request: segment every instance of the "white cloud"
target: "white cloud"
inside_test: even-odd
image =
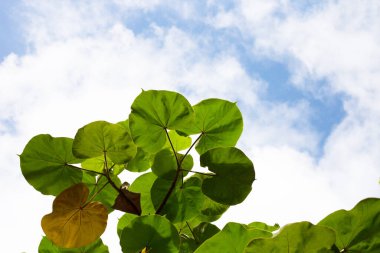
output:
[[[237,101],[243,112],[245,121],[243,139],[239,144],[254,161],[258,179],[253,186],[253,192],[244,204],[233,208],[221,222],[231,220],[245,222],[256,220],[285,223],[303,219],[316,221],[337,208],[350,208],[361,198],[376,194],[380,162],[378,156],[380,152],[379,113],[379,86],[375,84],[379,78],[379,33],[375,28],[379,21],[372,7],[378,7],[377,3],[368,1],[359,8],[354,3],[334,2],[318,5],[305,14],[286,1],[244,1],[236,8],[229,11],[221,7],[215,15],[206,17],[203,22],[220,28],[237,27],[247,36],[254,38],[252,49],[255,55],[280,60],[288,64],[298,87],[308,90],[316,96],[320,96],[320,88],[315,80],[322,78],[328,81],[322,96],[329,96],[328,92],[344,93],[346,117],[334,130],[326,143],[323,156],[319,160],[313,156],[321,137],[310,122],[313,112],[307,100],[288,103],[262,101],[268,85],[264,80],[252,78],[230,48],[212,55],[202,36],[185,32],[178,27],[162,27],[152,22],[148,35],[137,34],[123,25],[121,12],[140,10],[147,12],[158,6],[168,4],[160,1],[114,1],[121,10],[113,12],[104,1],[54,2],[28,1],[25,11],[27,18],[23,23],[30,50],[26,55],[9,55],[0,65],[0,83],[2,92],[0,96],[0,124],[6,120],[15,124],[11,134],[5,125],[0,126],[0,144],[3,167],[1,171],[1,189],[6,195],[4,206],[14,206],[12,215],[25,218],[26,224],[14,223],[9,219],[1,219],[1,232],[15,238],[29,238],[21,245],[9,240],[7,246],[13,251],[35,251],[42,234],[39,224],[41,216],[50,211],[51,199],[40,195],[27,185],[20,172],[17,155],[31,137],[40,133],[49,133],[55,136],[74,136],[76,129],[92,121],[101,119],[113,122],[125,119],[129,115],[130,105],[141,89],[173,89],[187,94],[192,104],[211,96]],[[115,228],[115,212],[105,236],[112,252],[119,252]],[[186,10],[185,18],[203,18],[195,14],[196,7],[189,4],[172,5],[173,11]],[[14,198],[27,200],[14,203]]]

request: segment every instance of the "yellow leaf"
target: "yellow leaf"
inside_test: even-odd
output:
[[[80,183],[70,187],[57,196],[53,203],[53,209],[52,213],[46,215],[42,218],[41,225],[48,239],[58,246],[65,248],[77,248],[82,247],[97,240],[105,230],[107,224],[108,212],[106,207],[99,202],[90,202],[86,203],[89,193],[89,189],[84,184]]]

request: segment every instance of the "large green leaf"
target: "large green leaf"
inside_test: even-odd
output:
[[[133,183],[130,185],[129,190],[141,194],[140,200],[142,212],[143,215],[150,214],[154,214],[155,212],[155,208],[152,201],[151,194],[151,189],[157,177],[156,175],[150,172],[145,174],[144,174],[135,179]]]
[[[254,238],[263,237],[267,237],[273,235],[270,233],[257,230],[253,233],[247,229],[247,226],[240,224],[231,222],[226,225],[223,230],[219,232],[212,237],[205,241],[194,253],[215,253],[226,252],[243,253],[246,247],[250,240]],[[260,250],[256,252],[263,253]]]
[[[153,162],[154,156],[154,155],[147,152],[142,149],[143,148],[138,147],[137,150],[136,156],[126,164],[126,169],[132,172],[142,172],[148,170],[151,166]]]
[[[147,216],[141,216],[134,219],[123,229],[120,240],[123,253],[136,253],[146,248],[146,252],[153,253],[177,253],[179,250],[179,241],[180,241],[178,233],[175,227],[165,217],[157,215],[151,215]]]
[[[197,178],[191,178],[184,182],[183,186],[176,188],[169,198],[161,212],[161,214],[166,215],[167,218],[174,223],[186,221],[198,215],[199,214],[203,204],[204,195],[202,194],[201,187],[201,181]],[[166,180],[157,179],[152,189],[152,198],[154,198],[153,202],[156,203],[156,208],[157,208],[166,194],[170,186],[171,182]],[[154,194],[156,193],[162,193],[160,194]]]
[[[109,185],[107,178],[104,176],[100,176],[96,179],[98,180],[84,182],[89,188],[90,192],[90,196],[94,195],[97,191],[98,192],[93,200],[101,202],[103,205],[107,207],[109,213],[113,211],[113,207],[115,200],[117,197],[119,193],[110,183]],[[112,180],[115,184],[116,186],[120,187],[121,183],[119,178],[115,176],[112,176]]]
[[[105,165],[104,155],[96,157],[92,158],[89,158],[85,160],[81,163],[81,167],[86,170],[100,173],[104,173]],[[110,168],[112,168],[112,173],[115,175],[117,175],[121,173],[124,169],[124,165],[120,164],[116,164],[111,161],[107,160],[107,166]]]
[[[196,149],[200,155],[209,150],[218,147],[228,147],[235,146],[243,130],[243,121],[241,113],[236,104],[225,100],[212,98],[204,100],[194,106],[193,106],[195,114],[195,124],[188,126],[187,134],[191,134],[202,133],[202,136],[197,145]]]
[[[236,148],[231,147],[229,148],[216,148],[208,151],[200,157],[201,166],[206,167],[207,166],[209,170],[215,173],[215,175],[203,180],[202,190],[204,194],[213,200],[226,205],[234,205],[242,202],[247,196],[250,193],[255,176],[253,164],[249,158],[240,150]]]
[[[335,242],[335,234],[333,230],[323,226],[317,226],[307,222],[300,222],[287,225],[281,229],[279,234],[272,238],[259,238],[251,241],[244,252],[250,253],[250,252],[254,253],[258,252],[263,253],[270,253],[274,252],[279,253],[311,253],[334,252],[330,250],[333,246]]]
[[[106,155],[108,157],[116,164],[124,164],[133,158],[136,154],[136,147],[131,138],[127,130],[123,127],[117,124],[113,124],[105,121],[96,121],[86,125],[78,130],[74,139],[73,148],[73,154],[79,158],[92,158]]]
[[[169,91],[164,91],[151,90],[147,91],[143,91],[134,101],[131,107],[132,111],[129,117],[129,124],[132,137],[136,144],[149,152],[154,153],[161,149],[165,145],[167,138],[166,133],[166,129],[175,130],[182,130],[193,122],[193,109],[185,97],[178,93]]]
[[[187,175],[188,171],[192,169],[193,165],[193,159],[191,155],[187,155],[185,156],[177,153],[175,157],[174,153],[169,149],[164,149],[156,153],[152,166],[152,172],[158,176],[164,178],[168,180],[172,180],[175,176],[178,167],[177,160],[181,163],[181,169],[184,169],[183,174],[184,176]]]
[[[70,164],[80,163],[82,160],[75,158],[72,153],[72,139],[63,137],[55,138],[47,134],[41,134],[32,138],[25,147],[20,157],[20,164],[22,172],[26,180],[37,190],[44,194],[53,195],[57,195],[67,188],[82,181],[83,174],[81,170],[71,167]]]
[[[170,140],[170,142],[168,138],[164,147],[171,149],[173,144],[173,147],[176,152],[183,150],[184,150],[190,147],[191,145],[191,137],[187,136],[183,136],[179,135],[176,131],[169,131],[168,133]],[[170,143],[171,141],[171,145]]]
[[[374,198],[369,198],[361,201],[352,209],[348,211],[346,210],[339,210],[329,215],[321,221],[320,221],[318,225],[328,226],[336,231],[337,239],[336,246],[343,252],[358,252],[375,253],[380,252],[380,199]]]
[[[101,239],[96,240],[95,242],[88,245],[84,247],[78,248],[73,248],[69,249],[61,248],[58,247],[50,241],[47,237],[43,237],[39,245],[38,252],[41,253],[109,253],[108,246],[104,245]]]

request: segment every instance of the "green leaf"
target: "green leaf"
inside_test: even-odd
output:
[[[150,172],[145,174],[144,174],[135,179],[133,183],[130,185],[129,190],[141,194],[140,201],[142,212],[143,215],[150,214],[154,214],[155,210],[154,206],[152,202],[151,193],[151,189],[154,183],[157,178],[157,176]]]
[[[197,178],[191,178],[184,182],[183,187],[177,187],[175,191],[171,195],[168,200],[161,212],[163,214],[165,214],[167,219],[174,223],[179,223],[191,219],[199,214],[203,204],[204,195],[202,194],[201,187],[201,181]],[[156,180],[155,184],[152,189],[152,193],[157,192],[162,192],[161,197],[156,197],[157,201],[156,208],[160,204],[163,198],[164,194],[166,194],[169,188],[170,184],[167,180]],[[157,195],[152,194],[152,198]],[[165,185],[158,186],[160,183]]]
[[[232,148],[216,148],[208,151],[200,157],[201,166],[206,167],[207,166],[209,170],[215,173],[214,176],[204,179],[202,187],[202,190],[204,194],[213,200],[219,203],[229,205],[234,205],[242,202],[247,196],[250,193],[255,176],[253,164],[249,158],[239,149],[231,147]]]
[[[70,164],[80,163],[82,160],[75,158],[72,153],[72,147],[73,139],[62,137],[55,138],[47,134],[41,134],[32,138],[25,147],[20,157],[20,164],[22,172],[26,180],[37,190],[44,194],[55,196],[67,188],[82,181],[83,174],[81,170],[71,167]]]
[[[81,167],[87,170],[96,172],[100,173],[104,173],[105,163],[104,156],[100,156],[98,157],[90,158],[85,160],[81,163]],[[107,162],[107,166],[112,169],[113,174],[116,175],[120,174],[124,169],[124,165],[119,164],[115,164],[111,161],[108,160]]]
[[[248,232],[247,227],[241,224],[231,222],[226,225],[223,230],[219,232],[212,237],[205,241],[194,253],[213,253],[228,252],[243,253],[245,248],[247,244],[252,238]],[[261,253],[263,251],[256,251]]]
[[[196,241],[198,244],[202,244],[205,241],[213,236],[219,232],[220,232],[220,229],[216,226],[210,223],[207,222],[203,222],[193,229],[194,237],[196,237]]]
[[[154,153],[160,150],[165,145],[167,138],[166,133],[166,129],[175,130],[182,130],[192,124],[194,113],[191,106],[184,96],[178,93],[169,91],[164,91],[151,90],[147,91],[143,91],[134,101],[131,107],[132,111],[129,117],[129,125],[132,137],[135,143],[142,148],[150,153]]]
[[[133,158],[136,154],[136,147],[126,129],[118,124],[112,124],[105,121],[96,121],[86,125],[78,130],[74,139],[73,150],[74,155],[79,158],[92,158],[107,155],[115,164],[124,164]]]
[[[188,235],[181,234],[180,239],[180,247],[179,252],[182,253],[193,253],[198,246],[196,242],[193,238],[186,236]]]
[[[176,152],[187,149],[188,148],[191,146],[191,137],[187,136],[183,136],[179,135],[176,131],[169,131],[168,134],[171,142]],[[171,149],[172,148],[170,143],[168,139],[163,147]]]
[[[85,181],[86,184],[89,188],[91,193],[90,196],[91,196],[100,190],[100,188],[106,185],[95,197],[93,200],[95,201],[99,201],[100,202],[107,207],[109,213],[113,211],[114,210],[113,205],[119,193],[115,188],[113,188],[111,184],[107,183],[108,181],[106,177],[104,176],[99,176],[97,181],[98,182],[94,181],[90,183]],[[112,181],[116,184],[114,185],[120,186],[121,184],[120,179],[116,176],[112,176]]]
[[[334,231],[326,227],[314,225],[308,222],[300,222],[287,225],[282,228],[279,234],[272,238],[259,238],[251,241],[244,252],[250,253],[250,252],[254,253],[258,252],[265,253],[277,252],[278,253],[301,253],[334,252],[329,250],[333,247],[335,240],[335,235]]]
[[[137,150],[136,156],[126,164],[126,169],[132,172],[142,172],[148,170],[151,166],[153,162],[154,156],[154,155],[147,152],[142,149],[143,148],[138,147]]]
[[[66,248],[60,248],[53,244],[48,238],[44,236],[41,241],[38,250],[39,253],[109,253],[108,246],[104,245],[101,239],[99,239],[92,243],[84,247],[78,248],[64,249]]]
[[[189,170],[191,170],[193,166],[193,159],[191,155],[186,155],[185,159],[183,154],[178,154],[177,152],[177,158],[176,158],[174,154],[171,150],[167,149],[164,149],[156,153],[152,166],[152,172],[156,174],[157,176],[168,180],[172,180],[175,176],[177,169],[178,165],[177,164],[177,160],[178,158],[178,162],[181,162],[182,158],[181,168],[185,170],[182,175],[186,176]]]
[[[126,213],[118,220],[117,229],[117,233],[120,239],[122,231],[134,218],[139,217],[136,214]]]
[[[253,222],[247,225],[248,229],[255,229],[264,231],[271,232],[271,233],[279,229],[281,227],[277,224],[276,224],[272,226],[262,222]]]
[[[380,252],[380,199],[374,198],[369,198],[361,201],[352,209],[348,211],[346,210],[339,210],[329,215],[317,224],[329,227],[335,230],[337,238],[336,244],[341,252],[360,252],[373,253]]]
[[[195,114],[195,122],[186,132],[190,134],[202,133],[202,136],[197,145],[196,149],[199,154],[203,154],[208,150],[219,147],[230,147],[235,146],[243,130],[243,121],[241,113],[236,104],[225,100],[212,98],[214,99],[205,99],[193,107]]]
[[[179,243],[180,241],[178,233],[175,227],[165,217],[157,215],[150,215],[148,216],[141,216],[134,219],[123,229],[120,241],[123,253],[134,253],[139,252],[145,248],[147,252],[152,253],[175,253],[179,251]]]

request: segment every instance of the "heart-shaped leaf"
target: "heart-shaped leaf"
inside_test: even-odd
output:
[[[330,250],[333,246],[335,242],[335,234],[333,230],[323,226],[314,225],[308,222],[300,222],[287,225],[281,229],[279,234],[272,238],[260,238],[252,240],[247,247],[244,252],[250,253],[250,252],[254,253],[258,252],[267,253],[275,252],[282,253],[297,253],[302,252],[306,253],[329,252],[334,252]]]
[[[41,225],[48,239],[58,246],[64,248],[77,248],[85,246],[95,241],[99,238],[106,228],[108,215],[107,208],[99,202],[86,202],[89,194],[89,189],[84,184],[80,183],[68,188],[57,196],[53,203],[53,212],[47,215],[42,218]]]
[[[109,253],[108,246],[104,245],[101,239],[99,239],[92,243],[84,247],[78,248],[69,249],[61,248],[58,247],[46,237],[43,237],[43,238],[40,243],[38,250],[39,253]]]
[[[336,244],[340,251],[341,252],[358,252],[375,253],[380,252],[380,199],[374,198],[369,198],[359,202],[354,208],[348,211],[346,210],[339,210],[329,215],[317,224],[320,225],[327,226],[335,230],[337,236],[337,240]]]
[[[169,91],[148,90],[150,91],[142,91],[139,96],[136,97],[131,107],[132,111],[129,117],[129,125],[132,137],[135,143],[142,148],[150,153],[154,153],[160,150],[165,144],[167,139],[166,132],[167,129],[174,130],[182,130],[192,123],[193,119],[193,111],[192,107],[185,97],[178,93]]]
[[[105,121],[96,121],[86,125],[78,130],[74,139],[73,146],[73,154],[79,158],[92,158],[106,155],[108,157],[116,164],[124,164],[133,158],[136,154],[136,147],[131,138],[127,130],[123,127],[117,124],[113,124]]]
[[[193,107],[195,114],[195,123],[187,128],[190,128],[184,133],[191,134],[202,133],[202,136],[197,145],[196,149],[199,154],[203,154],[208,150],[218,147],[230,147],[235,146],[243,130],[243,121],[241,113],[236,104],[225,100],[212,98],[204,100],[194,106]]]
[[[203,180],[202,189],[204,194],[213,200],[219,203],[229,205],[234,205],[242,202],[247,196],[251,190],[255,175],[253,164],[249,158],[240,150],[236,148],[231,147],[229,148],[216,148],[208,151],[200,156],[201,166],[207,166],[209,170],[215,173],[215,175]]]
[[[139,252],[144,249],[150,253],[177,253],[179,248],[179,236],[175,227],[165,217],[157,215],[151,215],[147,216],[142,216],[134,218],[123,230],[120,239],[120,244],[121,244],[123,253],[134,253]]]
[[[62,137],[55,138],[47,134],[41,134],[32,138],[25,147],[20,157],[20,164],[22,172],[26,180],[37,190],[44,194],[52,195],[56,195],[58,194],[67,188],[82,181],[83,174],[81,170],[75,168],[69,165],[83,161],[73,156],[72,149],[73,139]]]

